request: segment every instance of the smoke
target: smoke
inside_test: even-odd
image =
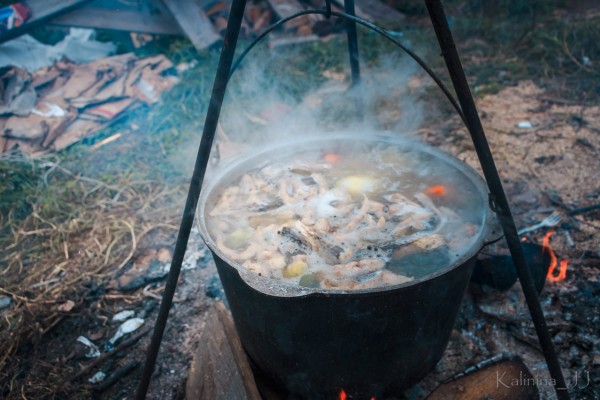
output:
[[[361,84],[352,88],[349,65],[345,65],[341,71],[314,68],[310,71],[299,71],[289,65],[294,61],[277,51],[263,52],[257,57],[250,53],[229,83],[220,119],[220,126],[216,139],[218,145],[213,147],[210,172],[234,156],[257,151],[264,145],[283,142],[308,136],[326,135],[333,132],[349,132],[367,135],[382,131],[405,136],[413,134],[423,124],[425,108],[421,98],[425,87],[421,83],[422,73],[412,59],[399,53],[380,56],[376,61],[371,63],[361,62]],[[175,162],[177,167],[191,172],[199,140],[200,133],[191,143],[185,143],[177,155]],[[315,77],[323,81],[317,87],[299,94],[304,87],[314,86]],[[292,58],[296,60],[303,56],[301,47]]]

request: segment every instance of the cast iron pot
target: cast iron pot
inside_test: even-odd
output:
[[[200,198],[199,215],[200,233],[213,255],[242,344],[259,372],[294,398],[309,399],[336,399],[341,389],[356,399],[396,395],[419,381],[434,368],[446,347],[478,253],[486,243],[497,239],[500,234],[493,212],[489,210],[487,186],[481,177],[466,164],[429,146],[387,136],[358,137],[349,135],[327,135],[320,138],[313,138],[268,148],[257,154],[235,161],[208,183]],[[216,200],[215,190],[234,181],[250,169],[263,165],[273,157],[280,158],[301,148],[320,149],[342,140],[377,141],[433,155],[464,176],[466,184],[472,185],[480,198],[482,225],[475,242],[458,260],[430,275],[399,285],[373,289],[350,291],[302,288],[256,275],[228,258],[218,249],[206,226],[206,212]]]

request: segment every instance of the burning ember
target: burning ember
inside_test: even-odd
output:
[[[568,260],[562,260],[559,266],[558,275],[555,271],[558,264],[556,256],[550,244],[550,240],[551,236],[556,232],[554,231],[550,231],[544,236],[542,247],[544,252],[547,252],[549,255],[551,260],[550,265],[547,276],[547,280],[551,282],[556,282],[561,281],[565,279],[568,265]]]
[[[342,389],[341,388],[339,395],[339,400],[347,400],[347,396],[346,392]],[[375,397],[371,397],[370,400],[376,400]]]

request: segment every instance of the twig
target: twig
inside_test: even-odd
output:
[[[94,151],[103,146],[107,144],[120,138],[123,135],[120,133],[116,133],[106,138],[90,147],[91,150]]]
[[[59,317],[54,320],[51,324],[44,329],[41,333],[42,336],[46,334],[52,329],[60,322],[64,319],[65,315],[60,315]]]
[[[63,248],[66,261],[67,260],[69,260],[69,255],[68,246],[66,241],[63,241]]]
[[[109,388],[113,385],[120,379],[125,376],[131,371],[139,365],[139,361],[132,361],[124,366],[117,369],[107,378],[102,382],[97,385],[93,386],[93,390],[100,392],[105,390]]]
[[[105,300],[122,300],[126,302],[133,302],[141,300],[139,294],[134,295],[116,294],[107,293],[109,294],[105,294],[101,297]]]
[[[31,289],[33,289],[51,284],[55,283],[60,281],[60,278],[54,278],[46,280],[37,283],[30,286]]]
[[[119,238],[116,238],[111,241],[106,250],[104,261],[104,266],[108,265],[110,257],[111,252],[113,247],[117,242]]]
[[[593,210],[600,209],[600,204],[595,204],[597,205],[588,206],[575,209],[571,210],[567,212],[567,215],[571,216],[585,213]]]
[[[577,100],[578,101],[565,99],[546,97],[538,97],[538,100],[545,102],[557,104],[562,105],[582,105],[581,101]],[[588,104],[584,103],[583,105],[591,106],[591,104]]]
[[[568,58],[572,61],[579,67],[588,72],[593,72],[593,69],[584,65],[577,60],[573,55],[570,50],[567,41],[566,34],[566,30],[563,36],[563,48]]]
[[[143,290],[142,293],[144,297],[148,297],[153,298],[157,300],[161,300],[162,298],[161,296],[149,290],[151,285],[147,285]],[[164,287],[160,288],[157,290],[160,292],[164,291]]]
[[[70,379],[70,383],[71,382],[75,381],[88,373],[95,367],[99,364],[103,362],[117,353],[130,346],[134,344],[146,334],[151,331],[151,327],[149,327],[137,333],[128,339],[122,342],[118,345],[112,350],[99,356],[99,357],[95,359],[89,364],[84,367]]]
[[[2,292],[10,296],[14,299],[25,302],[29,301],[29,299],[25,297],[20,296],[12,292],[1,287],[0,288],[0,292]]]
[[[519,332],[515,329],[510,329],[509,327],[508,331],[516,340],[520,342],[528,345],[532,348],[536,350],[540,353],[542,353],[542,350],[539,344],[536,340],[536,339],[530,337],[526,335],[521,332]]]
[[[130,252],[128,255],[121,263],[117,268],[117,270],[121,270],[129,261],[133,256],[137,247],[137,244],[135,232],[133,227],[130,223],[125,220],[121,220],[121,222],[129,228],[132,240],[132,244]]]

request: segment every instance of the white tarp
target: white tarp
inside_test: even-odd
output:
[[[52,46],[41,43],[29,35],[24,35],[0,45],[0,67],[9,66],[16,66],[32,72],[44,67],[50,66],[56,61],[65,57],[77,63],[84,63],[96,60],[115,53],[116,47],[114,43],[106,42],[100,42],[93,39],[94,31],[90,29],[75,28],[71,28],[69,34],[61,41]]]

